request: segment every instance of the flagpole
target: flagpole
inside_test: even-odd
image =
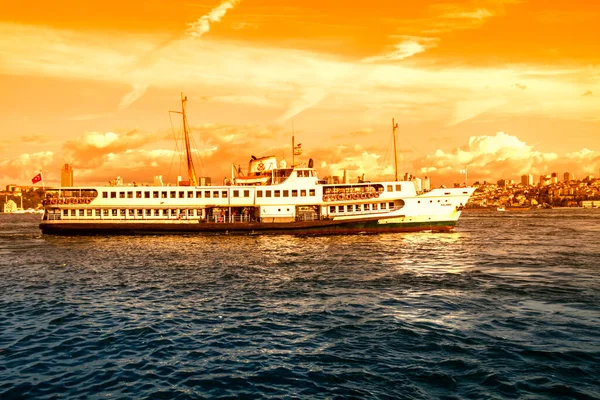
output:
[[[41,181],[42,181],[43,192],[45,192],[45,185],[42,171],[40,170]]]

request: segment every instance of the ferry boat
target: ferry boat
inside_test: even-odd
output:
[[[209,233],[238,234],[348,234],[417,231],[449,231],[454,229],[463,209],[475,189],[470,187],[450,188],[438,188],[425,192],[418,191],[414,181],[399,181],[397,169],[393,181],[329,183],[319,178],[312,159],[304,166],[293,163],[288,167],[285,160],[277,160],[275,156],[251,157],[246,174],[239,169],[226,185],[213,185],[198,180],[191,157],[186,108],[187,97],[182,94],[181,102],[184,134],[189,181],[180,181],[176,186],[164,185],[148,185],[126,186],[119,183],[108,186],[62,187],[47,190],[40,230],[45,234],[79,235],[84,234],[164,234]],[[394,154],[396,155],[396,125],[392,120],[394,139]],[[298,149],[292,140],[292,155]]]

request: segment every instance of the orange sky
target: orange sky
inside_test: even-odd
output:
[[[60,167],[66,161],[74,166],[76,184],[105,183],[119,175],[127,182],[149,182],[159,173],[170,183],[183,174],[167,111],[179,108],[180,91],[189,95],[188,115],[199,158],[196,169],[218,182],[229,173],[231,163],[246,164],[250,156],[273,155],[290,160],[292,126],[305,151],[304,156],[313,158],[321,176],[340,175],[345,168],[353,178],[363,173],[370,179],[392,176],[391,118],[399,122],[400,171],[430,176],[435,184],[450,184],[463,178],[457,172],[467,166],[470,180],[517,179],[523,173],[542,174],[571,171],[578,177],[600,174],[600,3],[585,1],[526,1],[510,0],[436,1],[374,1],[358,3],[330,1],[199,1],[195,0],[105,1],[94,4],[72,0],[34,1],[24,7],[15,3],[4,6],[0,18],[0,184],[27,184],[41,168],[47,185],[58,184]]]

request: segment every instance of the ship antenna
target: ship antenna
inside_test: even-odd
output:
[[[175,111],[170,111],[172,112],[182,114],[183,124],[184,138],[185,142],[186,154],[188,172],[189,186],[197,186],[198,182],[197,177],[195,170],[191,153],[190,144],[187,116],[186,115],[186,109],[187,95],[186,97],[182,91],[181,96],[182,110],[181,112]]]
[[[397,149],[397,142],[396,138],[398,125],[399,124],[395,123],[394,118],[392,120],[393,134],[394,154],[394,163],[395,177],[395,181],[399,181],[398,174],[398,170]]]

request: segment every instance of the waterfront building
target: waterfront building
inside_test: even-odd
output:
[[[63,168],[61,170],[61,186],[64,187],[72,187],[73,185],[73,171],[72,167],[68,164],[64,164]]]
[[[568,182],[576,180],[575,179],[574,174],[570,172],[565,172],[563,177],[564,181],[564,182]]]
[[[534,180],[533,175],[529,174],[527,174],[521,176],[521,184],[524,186],[533,186]]]

